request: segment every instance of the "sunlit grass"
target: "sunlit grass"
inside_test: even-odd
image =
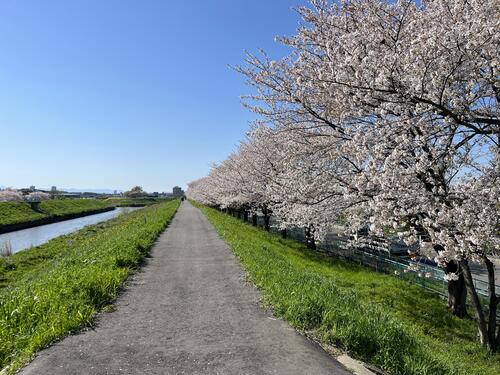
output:
[[[173,199],[171,198],[166,198],[144,197],[133,198],[121,197],[111,197],[103,200],[105,202],[109,205],[120,207],[127,206],[146,206],[160,203]]]
[[[62,216],[70,214],[78,213],[103,209],[110,207],[105,201],[96,199],[52,199],[50,200],[42,201],[39,206],[40,210],[50,216]]]
[[[34,222],[45,219],[55,217],[63,217],[67,215],[71,215],[103,210],[111,206],[109,203],[102,200],[92,199],[54,199],[41,202],[38,207],[38,211],[33,210],[29,203],[21,202],[0,202],[0,226]]]
[[[0,202],[0,226],[14,224],[42,219],[48,215],[41,213],[37,212],[31,209],[30,205],[28,203],[20,202]]]
[[[116,298],[119,288],[133,269],[136,268],[154,241],[172,218],[180,202],[176,200],[129,213],[107,222],[87,227],[76,233],[60,237],[38,247],[20,252],[6,258],[0,258],[0,368],[8,367],[7,372],[12,372],[30,358],[33,353],[70,332],[91,324],[94,314]]]
[[[286,240],[212,209],[201,207],[206,215],[243,264],[253,282],[262,290],[264,302],[272,307],[275,314],[282,317],[299,329],[309,331],[323,342],[337,345],[354,355],[377,365],[392,374],[500,374],[500,355],[491,356],[478,343],[475,324],[470,320],[461,320],[450,315],[445,306],[445,302],[419,287],[389,275],[381,274],[351,263],[334,259],[309,250],[297,242]]]

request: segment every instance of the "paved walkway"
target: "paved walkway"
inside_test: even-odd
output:
[[[22,370],[22,375],[65,374],[309,374],[313,375],[328,374],[345,375],[350,374],[325,352],[259,306],[259,292],[245,281],[244,274],[233,255],[201,212],[189,203],[184,201],[169,227],[160,237],[153,249],[146,265],[129,283],[126,291],[116,302],[116,311],[100,315],[96,328],[67,338],[40,353],[35,360]]]

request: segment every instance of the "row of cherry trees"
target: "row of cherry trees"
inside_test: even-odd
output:
[[[282,59],[272,60],[264,53],[248,56],[245,65],[237,68],[255,89],[255,94],[245,97],[245,105],[260,116],[237,150],[221,163],[214,165],[208,176],[189,184],[188,196],[208,205],[262,212],[266,217],[272,212],[283,226],[303,226],[318,239],[340,222],[353,232],[368,223],[371,232],[381,235],[391,227],[409,244],[419,243],[420,253],[436,260],[445,271],[449,282],[449,306],[455,315],[466,316],[465,301],[468,292],[474,306],[481,342],[493,352],[500,347],[500,334],[495,317],[500,298],[495,294],[495,275],[491,257],[499,254],[500,158],[500,122],[498,108],[500,97],[500,8],[494,0],[446,0],[424,1],[419,5],[412,1],[347,0],[335,2],[312,0],[310,6],[297,9],[304,21],[294,37],[278,39],[292,51]],[[488,309],[483,306],[475,288],[469,266],[471,262],[483,263],[488,271],[489,293]]]
[[[44,200],[50,199],[51,195],[47,193],[41,192],[32,192],[25,195],[18,191],[13,189],[7,189],[0,191],[0,202],[24,202],[22,201],[31,202],[38,202]]]

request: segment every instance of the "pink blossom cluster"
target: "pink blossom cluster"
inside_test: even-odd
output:
[[[344,1],[332,3],[317,0],[299,10],[305,24],[294,37],[279,39],[294,51],[280,61],[249,55],[246,66],[238,68],[256,90],[256,94],[248,96],[246,105],[261,117],[238,150],[212,169],[209,176],[190,184],[189,195],[204,203],[226,207],[270,208],[283,225],[315,226],[315,236],[320,237],[340,222],[354,230],[368,224],[372,232],[381,235],[386,228],[397,230],[408,243],[421,242],[431,257],[479,260],[481,256],[497,252],[499,192],[499,129],[498,102],[500,97],[498,48],[500,44],[498,8],[493,1],[467,1],[463,0],[427,1],[420,7],[411,1],[399,1],[394,4],[373,0]]]
[[[245,97],[245,105],[260,118],[237,150],[224,161],[213,166],[208,176],[189,184],[188,196],[209,205],[257,211],[263,209],[277,217],[281,225],[314,228],[314,236],[320,238],[334,227],[340,225],[354,231],[366,226],[375,234],[382,235],[388,231],[396,232],[409,244],[420,244],[420,251],[444,266],[455,261],[469,278],[468,261],[481,262],[490,267],[489,257],[499,254],[500,160],[500,53],[500,8],[495,0],[427,0],[418,5],[415,1],[346,0],[336,1],[312,0],[310,6],[298,8],[304,22],[294,37],[278,39],[292,51],[282,59],[272,60],[264,52],[261,56],[248,55],[245,65],[236,69],[245,76],[256,92]],[[456,280],[459,274],[449,274],[450,280]],[[482,342],[486,336],[483,323]]]
[[[38,202],[44,200],[50,199],[51,198],[50,194],[42,192],[35,191],[28,194],[24,195],[19,191],[10,188],[0,191],[0,202],[24,202],[22,201],[31,202]]]
[[[12,189],[7,189],[0,191],[0,202],[10,202],[23,201],[23,199],[22,194]]]

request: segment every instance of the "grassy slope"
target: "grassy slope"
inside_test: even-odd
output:
[[[41,212],[37,212],[31,209],[29,203],[19,202],[0,202],[0,226],[5,225],[29,222],[48,217],[53,217],[62,216],[70,214],[75,214],[107,208],[111,205],[103,200],[89,199],[55,199],[41,202],[39,208]]]
[[[129,213],[107,222],[87,227],[76,233],[60,237],[38,247],[18,253],[0,260],[0,368],[9,367],[6,371],[10,373],[30,358],[33,353],[55,340],[74,330],[90,324],[95,313],[114,299],[120,286],[145,255],[153,242],[173,216],[180,202],[176,200]]]
[[[154,198],[150,197],[140,198],[113,197],[103,200],[109,205],[120,207],[125,206],[146,206],[163,202],[173,199],[171,198]]]
[[[275,314],[284,318],[297,328],[310,331],[322,341],[340,346],[357,356],[381,367],[391,374],[500,374],[500,355],[490,356],[477,342],[475,324],[471,321],[458,319],[449,315],[442,300],[428,294],[425,290],[391,276],[377,273],[360,266],[330,258],[308,250],[302,245],[265,232],[215,210],[202,207],[205,214],[242,262],[253,282],[262,290],[265,303],[272,306]]]
[[[0,202],[0,226],[10,224],[14,224],[31,221],[39,219],[46,217],[46,215],[33,211],[28,203],[16,202]]]
[[[108,207],[123,206],[146,206],[166,202],[166,199],[146,198],[139,198],[135,199],[125,198],[109,198],[107,199],[60,199],[48,200],[41,202],[39,208],[41,212],[33,211],[28,203],[20,202],[0,202],[0,226],[5,225],[29,222],[48,217],[55,217],[73,214],[76,214],[103,209]]]
[[[40,210],[47,214],[49,216],[61,216],[71,214],[97,210],[102,209],[109,207],[107,203],[102,200],[94,199],[55,199],[51,200],[47,200],[40,203]]]

